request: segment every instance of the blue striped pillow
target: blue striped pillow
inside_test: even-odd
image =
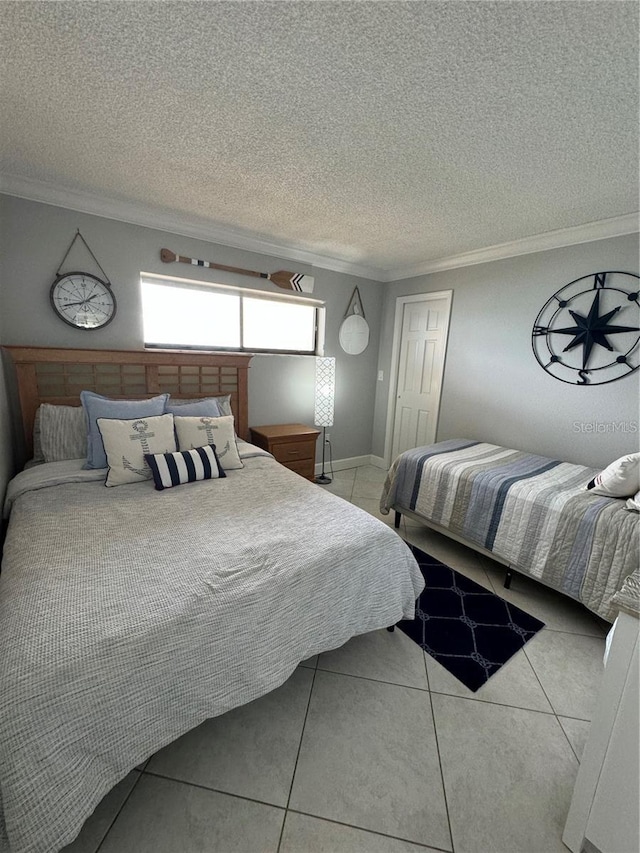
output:
[[[190,450],[157,454],[145,454],[145,459],[151,470],[157,491],[183,484],[208,479],[225,478],[226,475],[219,462],[214,445],[210,444]]]

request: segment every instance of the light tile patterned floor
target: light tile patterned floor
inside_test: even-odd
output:
[[[403,519],[400,535],[546,622],[546,627],[475,695],[469,691],[401,632],[382,631],[354,638],[343,647],[303,662],[286,684],[263,698],[203,724],[151,758],[141,771],[133,771],[104,799],[66,853],[285,853],[417,853],[435,849],[460,853],[566,853],[561,836],[601,674],[606,625],[573,601],[516,575],[510,592],[502,588],[504,570],[495,563],[442,536]],[[382,516],[377,508],[385,473],[373,466],[336,472],[329,490],[393,526],[393,514]]]

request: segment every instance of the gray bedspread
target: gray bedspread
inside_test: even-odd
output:
[[[594,495],[585,487],[599,470],[480,442],[453,439],[405,452],[396,459],[389,471],[381,499],[381,510],[386,513],[391,509],[404,510],[435,524],[471,543],[491,552],[517,571],[525,573],[574,598],[603,618],[612,621],[616,613],[610,599],[621,587],[626,577],[638,567],[640,530],[640,517],[626,508],[624,499]]]
[[[227,472],[227,479],[198,482],[157,493],[149,481],[110,489],[79,472],[79,463],[59,463],[55,475],[46,464],[20,474],[9,490],[11,513],[0,583],[0,850],[16,853],[52,853],[71,841],[101,798],[133,767],[202,721],[257,698],[285,682],[302,659],[341,645],[352,637],[414,616],[414,604],[425,583],[411,552],[395,532],[372,516],[297,476],[260,452],[254,456],[244,447],[245,469]]]

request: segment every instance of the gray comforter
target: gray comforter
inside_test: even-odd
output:
[[[200,722],[254,699],[284,683],[302,659],[341,645],[352,636],[414,617],[414,602],[425,582],[409,549],[391,529],[363,511],[305,481],[257,450],[244,447],[245,469],[227,472],[227,479],[199,482],[157,493],[150,482],[109,489],[74,462],[38,466],[20,474],[10,485],[8,507],[11,511],[0,584],[0,850],[15,853],[52,853],[71,841],[101,798],[135,765]]]

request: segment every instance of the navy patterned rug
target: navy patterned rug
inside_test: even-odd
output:
[[[425,578],[426,586],[416,602],[416,615],[414,620],[404,620],[398,623],[398,627],[472,691],[476,691],[543,627],[544,623],[430,556],[414,546],[410,546]]]

